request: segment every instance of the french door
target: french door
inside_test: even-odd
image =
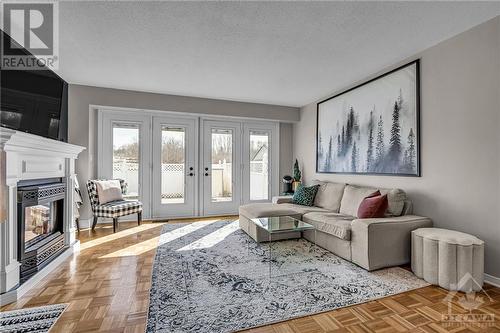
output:
[[[203,215],[231,214],[237,213],[241,200],[241,124],[237,122],[233,122],[209,120],[203,120],[202,130],[203,134],[203,145],[201,171],[203,176],[202,189]]]
[[[151,181],[150,165],[151,153],[148,147],[151,147],[150,122],[150,117],[127,114],[119,112],[110,111],[99,113],[98,144],[98,155],[97,162],[99,179],[125,179],[128,185],[128,191],[124,198],[134,200],[141,200],[143,203],[143,218],[150,218],[150,196],[151,192],[148,185]]]
[[[139,200],[143,201],[143,217],[156,219],[169,218],[236,214],[241,204],[270,201],[273,195],[278,194],[279,182],[278,166],[279,146],[279,124],[271,122],[231,121],[183,115],[177,113],[136,110],[132,111],[100,109],[98,113],[98,136],[97,177],[105,179],[118,178],[126,180],[128,184],[126,199]]]
[[[276,124],[270,123],[245,122],[242,127],[243,128],[242,161],[243,166],[242,169],[243,203],[260,202],[268,202],[277,192],[276,181],[279,177],[278,162],[276,156],[278,149],[278,128]]]
[[[153,218],[195,216],[196,212],[197,158],[197,119],[193,118],[169,117],[156,117],[152,118],[153,126],[152,181],[152,206]]]

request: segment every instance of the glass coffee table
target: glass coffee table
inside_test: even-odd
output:
[[[269,239],[271,242],[273,234],[284,233],[298,231],[315,230],[314,226],[310,224],[300,220],[294,218],[290,216],[279,216],[277,217],[263,217],[252,219],[255,224],[269,233],[270,238]]]
[[[252,222],[258,227],[262,229],[268,233],[269,237],[269,258],[272,262],[272,251],[273,235],[286,233],[297,232],[309,231],[309,230],[314,232],[314,242],[310,249],[314,246],[315,251],[317,247],[316,242],[316,228],[312,225],[303,221],[294,218],[290,216],[281,216],[277,217],[263,217],[252,219]],[[280,238],[281,241],[287,238]]]

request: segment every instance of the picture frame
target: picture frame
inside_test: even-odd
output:
[[[316,124],[316,173],[351,174],[421,177],[420,147],[420,60],[417,59],[362,83],[317,103]]]

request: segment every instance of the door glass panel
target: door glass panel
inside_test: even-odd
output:
[[[211,160],[212,164],[211,168],[212,172],[211,182],[212,196],[212,202],[219,202],[232,201],[232,169],[233,145],[232,147],[233,139],[233,131],[228,129],[212,129],[212,143]]]
[[[162,126],[161,157],[161,204],[184,203],[185,201],[185,155],[186,151],[185,146],[185,129],[165,126]]]
[[[139,151],[139,129],[138,125],[130,124],[132,125],[113,124],[113,176],[112,174],[113,179],[122,179],[126,181],[128,185],[128,189],[127,194],[123,196],[127,199],[139,199],[139,160],[140,156]]]
[[[257,131],[251,130],[250,133],[250,194],[250,200],[268,200],[269,176],[268,172],[269,168],[269,158],[268,154],[269,150],[269,133],[262,131]]]

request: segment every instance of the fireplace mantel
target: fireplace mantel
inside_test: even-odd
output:
[[[33,285],[50,272],[55,266],[50,264],[19,287],[19,270],[20,264],[17,259],[17,185],[19,181],[52,178],[61,178],[66,185],[66,192],[64,212],[64,223],[63,227],[65,239],[65,244],[70,247],[64,254],[60,255],[61,259],[70,256],[76,244],[75,231],[73,213],[73,200],[75,176],[75,161],[79,153],[86,148],[14,130],[0,128],[0,279],[0,305],[6,304],[15,301]]]

